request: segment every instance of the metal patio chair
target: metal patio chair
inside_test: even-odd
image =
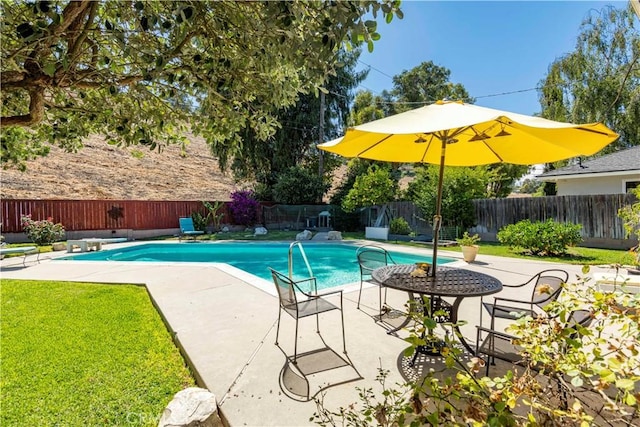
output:
[[[492,328],[487,328],[480,326],[476,326],[477,330],[475,355],[479,357],[486,356],[486,369],[485,376],[489,375],[490,365],[494,365],[496,358],[513,364],[522,365],[523,359],[521,354],[522,348],[516,343],[518,338],[505,332],[498,331]],[[581,327],[587,327],[592,323],[593,317],[591,311],[582,309],[573,311],[567,320],[565,327],[574,328],[576,329],[568,335],[571,338],[575,338],[580,334],[578,325]]]
[[[295,330],[295,338],[293,363],[296,363],[297,353],[298,323],[299,319],[316,315],[316,331],[320,335],[319,324],[319,314],[334,310],[339,310],[341,317],[343,345],[343,350],[346,355],[346,345],[344,323],[342,290],[327,292],[320,294],[317,293],[317,286],[315,277],[295,281],[283,274],[271,268],[270,269],[273,280],[276,287],[279,299],[279,307],[276,337],[275,345],[278,345],[279,332],[281,315],[282,311],[284,311],[296,320]],[[339,296],[340,301],[339,306],[332,303],[325,298],[329,296]],[[308,281],[312,292],[305,292],[299,285]]]
[[[546,305],[558,298],[562,290],[562,285],[568,281],[569,275],[566,271],[558,269],[547,269],[538,273],[524,283],[516,285],[503,284],[503,288],[523,288],[529,285],[533,285],[530,298],[525,300],[521,299],[508,298],[499,296],[495,297],[493,303],[485,302],[481,298],[481,304],[487,311],[491,317],[490,329],[495,330],[495,318],[515,320],[521,315],[528,315],[534,317],[537,313],[541,313]],[[482,316],[479,323],[482,327]]]
[[[358,298],[357,307],[359,310],[363,284],[364,281],[369,281],[377,285],[379,289],[379,313],[382,317],[383,302],[382,297],[382,287],[381,285],[370,280],[373,270],[391,264],[396,264],[389,253],[382,247],[374,245],[365,245],[357,248],[356,255],[360,270],[360,286]],[[385,294],[384,303],[386,304],[387,291],[385,287]]]

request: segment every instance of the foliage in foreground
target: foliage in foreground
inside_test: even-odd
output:
[[[498,241],[512,248],[522,248],[534,255],[556,255],[565,254],[569,246],[574,246],[582,242],[582,237],[580,231],[582,227],[580,224],[560,223],[550,219],[544,222],[532,222],[527,219],[503,227],[497,234]]]
[[[618,216],[622,219],[627,239],[633,236],[640,242],[640,187],[638,187],[632,191],[637,199],[634,204],[625,206],[618,211]],[[639,266],[640,266],[640,243],[629,250],[633,257],[633,264]]]
[[[632,294],[622,285],[613,292],[603,292],[583,278],[579,283],[566,285],[562,299],[549,305],[545,314],[535,318],[523,317],[507,329],[521,349],[522,367],[516,367],[499,377],[482,377],[485,361],[476,357],[465,363],[461,358],[462,352],[447,335],[443,352],[449,375],[439,379],[432,369],[423,380],[390,387],[386,383],[387,372],[381,369],[378,380],[383,390],[378,394],[371,389],[359,389],[360,402],[333,411],[326,408],[321,397],[317,400],[318,410],[313,419],[320,425],[380,426],[463,425],[483,426],[596,425],[637,425],[640,421],[640,294]],[[588,310],[592,318],[591,326],[583,327],[570,320],[570,314],[576,310]],[[425,344],[422,327],[414,331],[407,340],[413,347]],[[420,319],[420,324],[429,324],[430,319]]]
[[[2,332],[1,339],[2,376],[0,380],[2,406],[0,424],[4,426],[44,425],[92,426],[115,425],[156,425],[163,409],[177,391],[195,384],[145,289],[139,286],[16,280],[3,279],[0,287]]]

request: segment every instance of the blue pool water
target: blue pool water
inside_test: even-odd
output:
[[[57,259],[84,261],[125,261],[170,262],[209,262],[226,263],[264,279],[271,280],[268,266],[285,273],[288,269],[289,242],[225,242],[223,243],[150,243],[115,249],[111,249],[68,256]],[[360,275],[355,253],[358,246],[349,244],[318,243],[304,242],[302,246],[318,283],[318,288],[323,289],[359,281]],[[391,256],[396,263],[432,262],[431,257],[391,251]],[[300,252],[296,246],[293,251],[294,276],[298,278],[308,277],[308,273]],[[454,259],[438,258],[438,265],[454,261]]]

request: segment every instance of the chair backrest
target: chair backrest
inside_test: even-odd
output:
[[[364,273],[373,271],[374,269],[395,263],[388,252],[383,248],[372,245],[359,247],[356,253],[358,262],[361,270]]]
[[[568,281],[569,275],[565,270],[549,269],[541,272],[532,278],[535,283],[531,300],[533,303],[542,308],[559,297],[562,289],[562,285]]]
[[[183,218],[179,218],[179,222],[181,231],[185,232],[186,231],[195,231],[195,230],[192,217],[181,217]]]
[[[283,274],[271,268],[270,269],[273,280],[276,287],[281,307],[288,307],[297,303],[297,299],[295,289],[293,282],[290,278]]]

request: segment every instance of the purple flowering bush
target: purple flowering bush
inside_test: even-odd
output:
[[[63,238],[65,230],[61,223],[54,223],[52,218],[50,217],[45,220],[34,221],[31,217],[31,215],[23,215],[21,218],[21,224],[28,238],[38,245],[49,245]]]
[[[254,192],[250,190],[242,190],[240,191],[236,191],[231,194],[231,201],[229,205],[229,209],[236,223],[241,225],[248,226],[254,225],[257,222],[260,203],[256,200]]]

